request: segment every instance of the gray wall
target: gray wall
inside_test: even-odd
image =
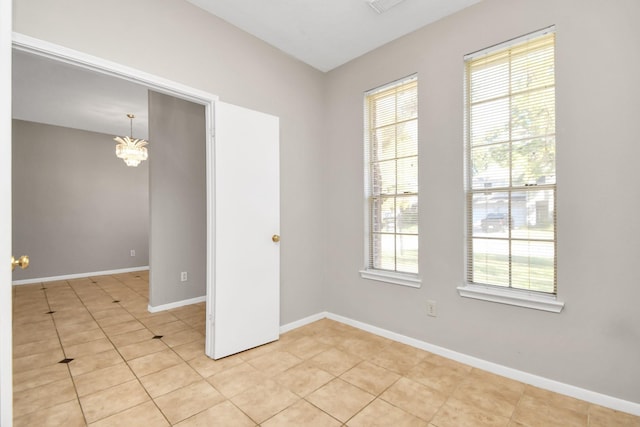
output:
[[[150,235],[150,284],[149,305],[156,306],[206,295],[206,162],[205,107],[156,92],[149,91],[149,135],[154,147],[149,159],[150,181],[150,208],[151,212]],[[180,272],[188,272],[187,282],[180,282]]]
[[[114,136],[17,120],[13,120],[12,186],[13,222],[13,253],[17,255],[30,254],[31,264],[27,270],[16,269],[13,274],[13,280],[20,280],[136,267],[148,265],[148,170],[146,161],[136,168],[128,167],[116,157]],[[129,256],[132,249],[136,251],[136,257]]]
[[[640,202],[637,173],[640,150],[636,117],[640,114],[638,75],[640,68],[639,29],[640,3],[636,0],[599,1],[570,0],[485,0],[470,8],[424,28],[328,73],[327,139],[329,163],[325,163],[327,188],[325,206],[331,206],[324,222],[330,246],[324,259],[329,311],[503,365],[631,401],[640,403],[640,288],[637,277]],[[567,304],[562,314],[556,314],[462,298],[455,289],[464,283],[463,102],[463,55],[556,23],[557,35],[558,296]],[[360,279],[356,271],[363,266],[363,91],[416,72],[419,80],[420,193],[420,272],[423,282],[421,290]],[[438,318],[426,316],[426,299],[437,300]]]

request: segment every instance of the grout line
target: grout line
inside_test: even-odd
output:
[[[171,425],[165,414],[160,409],[157,405],[154,399],[150,396],[148,392],[141,382],[138,376],[121,353],[116,345],[106,333],[103,328],[95,317],[93,313],[86,305],[84,301],[73,286],[69,285],[82,304],[98,326],[98,327],[108,341],[109,341],[124,363],[133,375],[135,379],[162,415],[167,421]],[[113,295],[106,290],[97,282],[93,283],[93,278],[86,278],[92,280],[91,286],[95,284],[98,289],[113,300],[114,299]],[[116,415],[125,411],[136,407],[147,402],[142,403],[122,410],[122,411],[112,414],[100,419],[104,419]],[[118,304],[119,306],[138,321],[137,317],[130,312],[119,303]],[[124,286],[130,289],[132,289],[128,286],[117,277],[111,276],[103,276],[106,277],[113,277]],[[123,383],[114,385],[95,392],[96,393],[116,387]],[[77,376],[88,374],[91,372],[96,372],[93,370],[79,375]],[[76,388],[76,394],[80,400],[80,398]],[[87,420],[85,416],[85,422],[88,426]],[[100,420],[94,420],[95,423]],[[146,329],[146,325],[143,325]],[[75,386],[75,380],[74,382],[74,388]],[[102,369],[107,369],[105,368],[99,368]],[[110,366],[106,368],[112,367]]]
[[[165,414],[157,404],[155,400],[149,393],[140,380],[140,378],[136,372],[132,368],[128,361],[120,351],[118,347],[104,330],[98,321],[94,318],[98,326],[120,356],[140,386],[160,413],[162,415],[169,425],[173,425],[171,423]],[[133,314],[119,302],[117,304],[137,321],[143,325],[143,327],[153,334],[153,332]],[[99,281],[96,281],[96,286],[99,288],[113,300],[116,298],[107,290],[101,286]],[[117,276],[108,276],[114,278],[124,286],[141,296],[140,294],[127,285]],[[117,415],[117,414],[133,408],[128,408],[115,414],[109,415],[110,416]],[[170,348],[168,344],[166,348]],[[115,387],[118,385],[110,387],[109,388]],[[145,299],[149,300],[146,296]],[[154,352],[149,354],[155,354]],[[90,312],[92,316],[94,315]],[[136,405],[135,407],[140,405]]]
[[[73,385],[76,399],[86,425],[88,424],[84,409],[80,401],[80,397],[77,388],[76,383],[70,369],[69,363],[66,363],[66,367],[71,381]],[[59,344],[63,354],[63,358],[66,359],[68,358],[64,347],[61,339],[54,313],[50,314],[54,326]],[[53,311],[50,303],[47,290],[49,290],[45,287],[45,283],[42,283],[42,287],[45,300],[46,300],[49,311]],[[79,297],[75,291],[67,281],[65,281],[67,286],[71,289],[78,299],[82,302]]]

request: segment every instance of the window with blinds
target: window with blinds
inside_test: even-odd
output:
[[[465,57],[466,71],[466,125],[467,251],[467,279],[469,283],[538,292],[550,295],[556,295],[556,152],[555,123],[555,35],[552,27],[496,47]]]
[[[370,91],[365,94],[365,182],[367,201],[367,270],[377,270],[395,273],[405,273],[417,275],[418,271],[418,137],[417,78],[415,75]]]

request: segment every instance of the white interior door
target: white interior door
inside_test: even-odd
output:
[[[215,102],[215,132],[213,173],[215,189],[215,241],[213,270],[213,327],[208,328],[212,333],[213,354],[208,355],[216,359],[267,343],[278,339],[279,335],[279,192],[279,118],[222,102]]]

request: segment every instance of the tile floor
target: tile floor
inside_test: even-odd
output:
[[[234,426],[428,426],[433,427],[498,426],[640,426],[639,418],[536,388],[498,376],[326,319],[283,334],[279,341],[213,362],[204,355],[204,303],[153,314],[148,312],[148,274],[140,272],[14,287],[14,426],[24,426]]]

